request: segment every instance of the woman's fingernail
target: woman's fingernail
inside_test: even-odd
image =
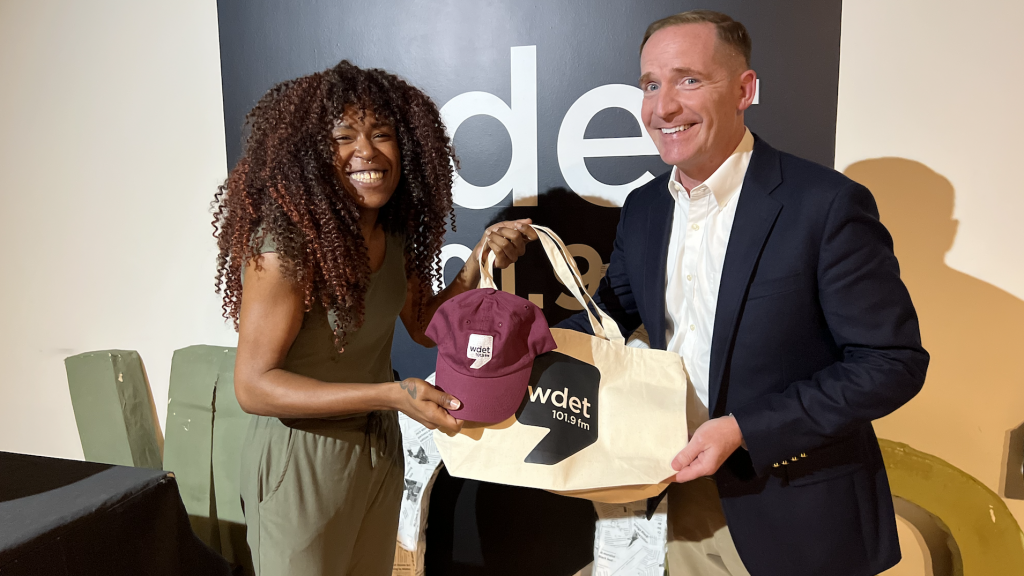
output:
[[[452,400],[451,398],[450,404],[453,409],[459,409],[461,406],[461,402],[457,399],[453,398]]]

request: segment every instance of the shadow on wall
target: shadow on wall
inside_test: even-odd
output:
[[[522,207],[508,206],[500,211],[490,220],[489,225],[502,221],[529,217],[537,224],[546,226],[561,234],[583,227],[593,226],[594,212],[607,216],[600,224],[610,224],[611,228],[602,231],[614,235],[615,225],[618,220],[618,206],[612,205],[608,200],[592,196],[583,196],[563,187],[553,187],[540,194],[538,198],[537,206]],[[614,212],[603,212],[603,208],[613,208]]]
[[[1004,498],[1024,498],[1021,474],[1021,448],[1014,432],[1024,420],[1024,367],[1019,358],[1024,349],[1024,302],[999,288],[946,266],[945,255],[953,245],[959,223],[954,218],[955,190],[948,180],[921,163],[899,158],[878,158],[849,165],[844,174],[868,187],[877,199],[881,220],[892,234],[903,277],[919,314],[923,344],[932,356],[925,385],[921,393],[901,409],[875,423],[879,436],[906,443],[917,449],[938,456],[975,477]],[[1008,500],[1019,522],[1024,521],[1024,502]]]

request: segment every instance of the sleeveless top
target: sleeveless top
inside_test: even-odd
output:
[[[363,323],[356,331],[349,331],[343,353],[338,351],[334,342],[333,326],[338,322],[333,312],[328,312],[318,301],[304,315],[302,325],[288,352],[282,369],[326,382],[370,383],[390,382],[394,380],[391,362],[391,350],[396,320],[405,303],[407,290],[404,248],[404,239],[386,234],[386,253],[380,269],[372,273],[365,298]],[[261,248],[261,253],[276,252],[276,243],[268,236]]]

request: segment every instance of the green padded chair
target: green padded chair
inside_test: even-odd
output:
[[[250,416],[242,411],[234,395],[233,371],[236,349],[212,346],[198,345],[175,351],[172,361],[164,453],[164,466],[175,473],[193,528],[203,541],[223,554],[240,573],[249,574],[253,572],[245,535],[245,525],[241,507],[239,484],[241,446]]]
[[[116,465],[162,469],[159,429],[155,413],[155,407],[140,356],[136,351],[107,350],[84,353],[66,358],[65,363],[73,407],[85,459],[89,461]]]

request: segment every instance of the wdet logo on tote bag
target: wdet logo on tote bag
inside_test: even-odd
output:
[[[599,368],[555,351],[538,356],[535,360],[527,395],[516,415],[518,421],[524,424],[546,428],[550,431],[526,458],[524,462],[549,465],[556,464],[577,453],[596,442],[598,438],[598,396],[601,377]]]

